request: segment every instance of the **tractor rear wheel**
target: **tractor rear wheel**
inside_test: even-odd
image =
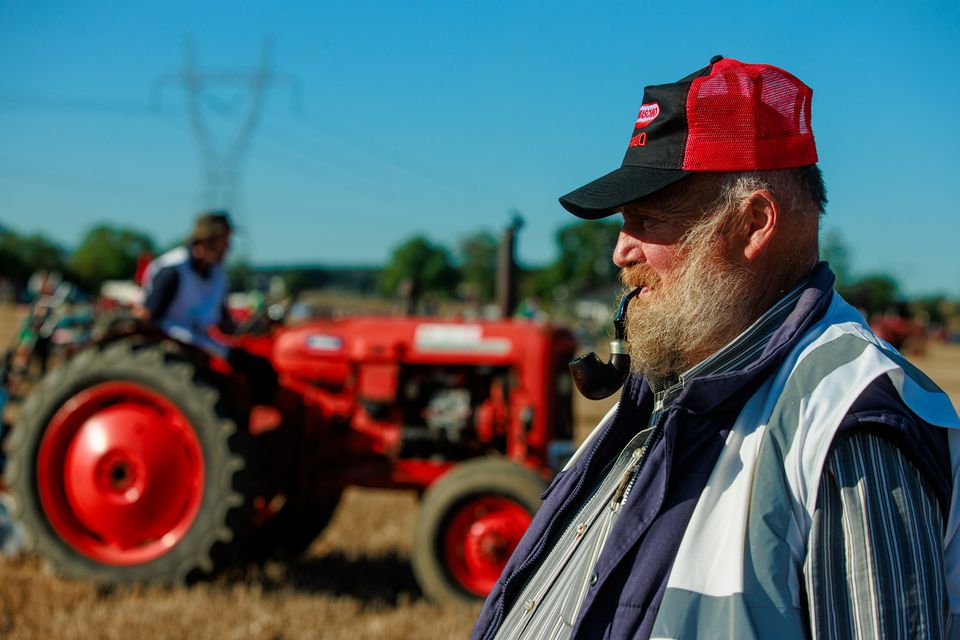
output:
[[[90,349],[47,375],[26,400],[8,443],[7,479],[16,497],[16,518],[23,526],[28,547],[38,553],[55,571],[68,577],[92,578],[111,583],[143,582],[174,585],[211,572],[228,559],[246,522],[247,436],[236,424],[219,390],[204,378],[203,371],[161,346],[118,342],[101,349]]]
[[[475,602],[489,593],[540,504],[540,498],[546,486],[542,479],[530,470],[503,459],[489,458],[464,462],[439,479],[426,492],[417,520],[412,555],[413,569],[421,589],[429,599],[439,602]]]

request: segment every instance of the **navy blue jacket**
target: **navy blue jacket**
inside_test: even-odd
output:
[[[809,286],[781,328],[775,333],[761,356],[742,370],[691,380],[673,403],[664,419],[664,437],[648,452],[635,484],[597,564],[598,580],[589,588],[573,631],[572,638],[648,638],[660,605],[673,561],[690,517],[732,425],[747,400],[782,361],[809,326],[822,316],[830,302],[834,277],[825,262],[815,269]],[[615,418],[573,467],[557,476],[544,495],[544,502],[483,606],[472,635],[473,639],[491,638],[526,582],[600,478],[603,469],[647,422],[654,397],[644,378],[631,375],[622,393]],[[839,429],[870,429],[893,441],[918,466],[938,497],[945,519],[951,491],[950,467],[945,436],[940,429],[918,428],[919,419],[902,404],[886,376],[872,383],[851,408]]]

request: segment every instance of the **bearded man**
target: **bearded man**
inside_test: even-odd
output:
[[[544,494],[544,502],[485,603],[474,630],[473,638],[936,638],[960,632],[953,616],[960,612],[960,542],[955,541],[960,422],[946,394],[868,329],[862,317],[835,293],[829,265],[818,261],[818,229],[826,198],[810,123],[812,90],[781,68],[716,57],[705,67],[676,83],[647,87],[623,165],[616,170],[561,198],[563,207],[587,220],[622,212],[623,225],[613,256],[629,294],[625,331],[632,368],[617,406],[605,417]]]

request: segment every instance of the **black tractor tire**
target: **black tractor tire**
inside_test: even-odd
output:
[[[238,424],[223,392],[211,383],[213,377],[176,351],[157,344],[118,341],[101,349],[90,348],[47,375],[29,395],[7,441],[6,479],[16,498],[15,520],[23,527],[27,549],[36,552],[56,573],[69,578],[93,579],[106,583],[183,584],[216,571],[235,559],[239,539],[249,526],[249,436]],[[58,436],[43,444],[54,417],[71,415],[71,407],[83,407],[81,399],[118,382],[134,390],[131,402],[136,407],[138,388],[145,398],[156,398],[156,406],[175,407],[181,436],[200,452],[189,460],[202,460],[202,474],[184,474],[174,479],[195,478],[196,487],[176,480],[165,485],[177,488],[192,501],[194,517],[180,519],[176,536],[164,536],[160,541],[175,540],[169,548],[140,562],[130,555],[131,562],[100,558],[67,541],[52,523],[41,497],[41,482],[47,495],[68,496],[67,487],[86,480],[65,470],[59,475],[52,464],[46,478],[38,478],[41,450],[49,450]],[[72,522],[71,534],[88,535],[80,518],[70,513],[76,503],[64,498],[57,502],[60,521]],[[127,432],[126,422],[118,420],[115,429],[131,443],[139,442]],[[66,445],[56,445],[68,452],[78,438],[64,435]],[[143,541],[144,545],[158,543],[156,539]],[[109,395],[104,406],[109,410]],[[162,432],[163,426],[151,427]]]
[[[417,517],[412,554],[412,567],[419,586],[427,598],[437,603],[461,603],[474,604],[485,597],[526,527],[518,525],[518,515],[529,520],[539,507],[546,484],[535,472],[502,458],[483,458],[467,461],[458,465],[430,486],[425,494]],[[479,562],[467,560],[461,534],[468,534],[472,525],[479,523],[482,531],[491,518],[500,519],[500,524],[510,523],[505,532],[509,545],[503,546],[504,539],[491,540],[489,535],[478,544],[496,543],[492,557]],[[471,568],[480,570],[475,574],[471,574]]]

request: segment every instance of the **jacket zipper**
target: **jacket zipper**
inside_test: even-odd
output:
[[[635,483],[640,471],[645,463],[647,452],[654,447],[663,436],[663,430],[662,425],[665,414],[658,421],[654,431],[643,445],[632,453],[632,464],[625,472],[615,492],[610,505],[611,510],[615,513],[622,507]]]
[[[505,606],[508,586],[505,582],[502,588],[500,598],[492,620],[483,636],[483,640],[489,640],[495,635],[496,631],[503,622],[505,615]],[[607,438],[615,423],[621,416],[624,395],[622,391],[616,405],[617,409],[614,415],[614,422],[593,446],[584,462],[584,469],[588,468],[591,463],[596,452]],[[539,557],[542,549],[528,556],[514,572],[510,577],[511,578],[524,571]],[[561,514],[562,508],[556,512],[547,525],[541,538],[542,541],[548,540]],[[581,490],[586,477],[582,474],[570,495],[577,495]]]
[[[641,446],[631,453],[631,464],[622,476],[610,502],[610,512],[603,520],[600,536],[603,542],[595,549],[590,565],[595,567],[603,548],[606,544],[606,538],[613,524],[613,519],[627,498],[646,459],[646,453],[654,447],[662,436],[663,432],[662,425],[663,417],[662,415],[654,430]],[[587,582],[581,588],[576,609],[573,613],[571,625],[575,624],[586,597]]]

